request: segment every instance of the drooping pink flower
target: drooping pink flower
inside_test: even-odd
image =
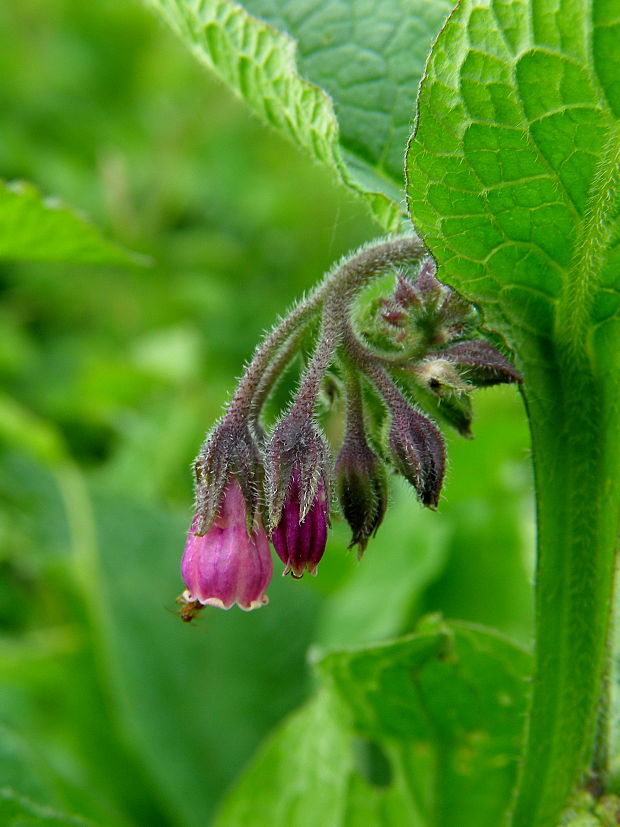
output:
[[[280,520],[272,533],[272,541],[278,555],[285,565],[284,574],[291,573],[294,578],[301,578],[305,570],[314,575],[324,552],[327,540],[329,513],[328,495],[324,479],[320,478],[313,501],[305,517],[299,521],[302,510],[302,494],[299,471],[295,469],[292,474],[290,484],[286,494]]]
[[[219,513],[209,530],[201,536],[192,533],[199,521],[198,514],[194,519],[191,526],[181,564],[181,573],[187,587],[185,598],[186,602],[198,601],[202,604],[228,609],[235,603],[243,610],[248,611],[265,605],[268,601],[265,591],[272,577],[273,565],[268,537],[259,518],[255,520],[253,532],[248,536],[246,514],[246,504],[240,484],[235,477],[231,477],[226,485]]]

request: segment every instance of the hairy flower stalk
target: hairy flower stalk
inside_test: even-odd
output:
[[[264,605],[271,572],[270,539],[287,572],[298,579],[306,572],[314,574],[325,550],[330,519],[331,489],[335,477],[339,503],[360,556],[382,521],[387,505],[386,461],[413,485],[422,504],[434,508],[439,502],[445,467],[445,445],[437,425],[418,409],[426,406],[433,416],[469,436],[470,412],[469,392],[476,386],[521,380],[511,363],[489,343],[472,337],[478,316],[469,305],[435,278],[435,266],[415,236],[405,235],[369,245],[338,263],[310,295],[281,320],[257,348],[225,412],[206,439],[196,461],[196,509],[181,566],[187,589],[180,598],[182,619],[190,620],[203,604],[227,608],[235,603],[247,610]],[[291,404],[268,435],[260,421],[262,408],[308,334],[311,322],[320,314],[321,324],[315,347]],[[334,466],[330,447],[317,418],[318,401],[327,372],[334,364],[344,380],[347,417],[345,435]],[[353,323],[354,309],[364,286],[391,271],[397,276],[393,294],[379,302],[366,330],[357,330]],[[361,380],[373,384],[384,401],[389,424],[389,437],[378,453],[371,446]],[[339,393],[343,384],[331,381],[331,393]],[[409,273],[418,264],[417,276]]]

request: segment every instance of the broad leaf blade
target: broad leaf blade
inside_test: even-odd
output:
[[[452,5],[448,0],[369,3],[360,3],[355,0],[292,3],[281,0],[250,0],[242,7],[228,0],[197,4],[184,0],[147,0],[177,32],[199,60],[230,84],[266,122],[270,123],[318,161],[334,171],[342,182],[364,198],[378,221],[387,229],[397,229],[401,220],[400,190],[403,182],[404,148],[413,114],[415,97],[427,51]]]
[[[555,822],[590,762],[607,654],[608,606],[612,600],[620,495],[620,430],[617,408],[620,385],[620,127],[617,120],[619,87],[610,69],[617,59],[613,43],[618,30],[617,9],[605,0],[581,0],[559,5],[553,0],[464,1],[449,19],[433,50],[420,94],[419,120],[408,151],[408,198],[413,221],[437,258],[443,278],[482,305],[487,321],[514,347],[522,370],[532,434],[538,507],[537,656],[523,770],[513,814],[514,827],[542,827]]]
[[[500,637],[466,624],[447,625],[430,622],[426,630],[389,644],[327,655],[317,666],[323,688],[308,706],[295,715],[270,739],[219,814],[218,827],[246,824],[250,827],[313,825],[411,824],[415,827],[433,827],[458,823],[460,827],[496,827],[506,809],[516,773],[521,717],[525,703],[523,677],[530,661],[524,652]],[[266,791],[278,789],[276,797]]]
[[[608,71],[614,60],[610,34],[614,29],[611,4],[576,2],[560,14],[554,1],[536,0],[532,3],[466,0],[452,15],[431,55],[420,93],[418,122],[408,150],[408,199],[413,222],[441,264],[443,277],[483,304],[490,323],[512,340],[551,335],[558,298],[571,289],[570,281],[588,285],[587,302],[598,325],[618,316],[620,282],[617,246],[619,133],[613,110],[617,109],[618,85]]]
[[[127,265],[145,264],[147,259],[104,239],[94,225],[55,199],[45,198],[31,185],[22,181],[9,183],[0,182],[0,258],[39,261],[62,261],[98,264]]]

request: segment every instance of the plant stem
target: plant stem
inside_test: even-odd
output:
[[[537,354],[530,354],[525,393],[531,426],[538,499],[538,561],[536,591],[536,652],[531,711],[519,789],[512,819],[512,827],[555,827],[576,786],[583,778],[592,757],[601,692],[605,689],[620,503],[619,467],[620,437],[617,413],[613,406],[613,387],[588,351],[587,338],[576,348],[574,334],[569,348],[559,335],[555,344],[540,342]]]
[[[301,330],[319,310],[322,304],[331,304],[334,309],[337,305],[342,311],[357,292],[374,278],[393,266],[410,263],[422,257],[424,250],[421,240],[412,234],[377,241],[363,247],[350,256],[342,258],[326,275],[323,280],[313,291],[276,325],[256,349],[228,407],[227,418],[229,422],[243,420],[271,362],[292,335]]]

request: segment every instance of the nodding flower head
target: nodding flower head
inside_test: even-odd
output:
[[[431,421],[403,403],[392,411],[392,423],[389,435],[389,443],[391,455],[397,469],[414,487],[422,503],[427,506],[436,507],[439,500],[445,469],[445,444],[440,432]]]
[[[342,511],[352,531],[351,547],[358,544],[358,555],[361,557],[370,539],[377,531],[383,519],[387,506],[387,482],[384,464],[367,443],[362,434],[346,436],[335,465],[336,487]]]
[[[181,565],[181,572],[187,588],[182,601],[188,604],[196,603],[228,609],[235,603],[244,610],[248,611],[265,605],[268,601],[265,591],[271,579],[273,565],[268,537],[257,511],[252,517],[253,529],[249,535],[247,530],[248,518],[246,512],[246,503],[242,489],[236,477],[232,476],[226,481],[220,509],[210,528],[202,535],[196,533],[201,519],[197,514],[191,525]]]
[[[284,574],[290,573],[295,578],[301,578],[305,571],[314,575],[324,552],[327,539],[329,516],[328,492],[324,479],[320,478],[310,507],[306,514],[302,517],[301,494],[302,488],[299,469],[295,468],[292,473],[290,482],[285,498],[280,520],[274,529],[271,537],[275,550],[285,566]]]
[[[228,411],[209,434],[195,463],[196,506],[182,561],[182,575],[187,588],[179,600],[181,618],[189,623],[205,605],[248,610],[264,605],[272,571],[269,534],[286,572],[297,578],[307,572],[314,574],[325,550],[329,521],[331,484],[334,470],[327,441],[314,416],[319,397],[331,400],[344,390],[347,416],[346,435],[336,463],[338,498],[360,556],[382,521],[387,506],[386,463],[391,463],[415,488],[422,504],[435,508],[439,500],[445,469],[445,443],[435,424],[414,408],[419,404],[469,437],[471,418],[470,392],[475,386],[521,381],[516,369],[490,344],[470,338],[480,321],[477,311],[435,277],[436,267],[417,237],[406,235],[377,241],[341,261],[315,290],[276,325],[257,348],[231,400]],[[265,403],[297,354],[305,351],[311,336],[316,340],[291,406],[268,435],[260,421]],[[384,299],[371,298],[367,313],[360,293],[370,282],[401,266],[392,294]],[[383,424],[389,422],[389,436],[379,457],[368,444],[367,418],[375,434],[385,434]],[[406,275],[414,262],[419,265],[415,277]],[[367,321],[368,330],[357,329],[359,320]],[[325,380],[334,366],[336,379]]]

